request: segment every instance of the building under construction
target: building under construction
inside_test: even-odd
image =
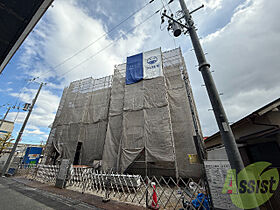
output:
[[[133,84],[126,84],[126,64],[116,65],[114,71],[114,75],[97,79],[89,78],[72,82],[69,87],[65,87],[47,143],[45,154],[47,164],[59,164],[62,159],[70,159],[74,164],[100,167],[104,170],[111,170],[122,173],[131,173],[151,176],[152,175],[190,177],[199,177],[201,173],[201,164],[194,160],[201,145],[201,131],[184,60],[180,48],[161,53],[162,76],[150,79],[144,79]]]

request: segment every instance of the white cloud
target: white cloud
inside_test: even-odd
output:
[[[0,89],[0,92],[10,92],[14,90],[12,88],[8,88],[6,89]]]
[[[24,132],[26,133],[24,134],[38,135],[42,135],[46,133],[44,132],[43,132],[38,129],[30,130],[26,129]]]
[[[127,52],[127,48],[133,46],[134,51],[143,45],[143,40],[147,37],[141,31],[137,31],[133,34],[127,36],[127,39],[122,39],[112,47],[99,54],[102,49],[115,41],[105,36],[99,40],[82,52],[78,54],[62,65],[50,72],[46,72],[49,66],[53,67],[75,54],[83,48],[94,42],[98,38],[105,34],[105,30],[101,21],[91,18],[86,11],[77,6],[74,1],[57,1],[54,8],[50,9],[47,15],[47,21],[41,21],[33,36],[29,37],[24,46],[25,52],[22,61],[23,65],[29,66],[30,62],[34,63],[31,70],[31,74],[35,77],[48,78],[52,76],[56,77],[68,72],[64,77],[63,85],[68,85],[71,81],[91,76],[96,77],[106,76],[112,74],[114,65],[119,63]],[[69,72],[75,66],[91,56],[93,58]],[[38,61],[34,59],[40,55],[43,59]],[[136,16],[135,22],[139,21]]]
[[[78,54],[71,59],[55,69],[50,69],[79,51],[98,38],[105,34],[105,28],[101,20],[96,20],[89,16],[87,8],[78,6],[76,1],[70,1],[63,0],[55,2],[55,6],[49,9],[46,15],[46,19],[42,19],[31,35],[28,37],[23,46],[23,51],[19,68],[24,69],[26,73],[33,77],[40,77],[38,81],[44,81],[48,80],[47,90],[43,88],[28,123],[26,136],[36,133],[39,134],[39,128],[43,127],[47,128],[53,121],[57,110],[60,99],[52,90],[61,90],[72,81],[92,76],[96,78],[113,74],[114,65],[124,62],[124,58],[131,53],[137,53],[140,47],[144,46],[144,41],[147,37],[146,32],[138,28],[120,39],[113,40],[106,36],[102,38],[82,52]],[[33,89],[23,88],[19,101],[32,103],[31,102],[34,97],[37,90]],[[16,123],[22,124],[27,113],[21,112],[10,112],[8,119],[13,120],[17,117]],[[94,57],[65,75],[61,78],[59,76],[70,70],[75,66],[91,56]],[[134,24],[138,24],[146,15],[139,13],[134,20]],[[103,48],[111,44],[115,44],[102,52],[98,54]],[[60,84],[52,81],[52,78],[60,79]],[[18,97],[18,93],[11,93],[12,96]],[[99,54],[96,56],[92,55]]]
[[[26,129],[34,130],[41,129],[39,127],[34,125],[28,124],[26,127]]]
[[[27,72],[34,77],[40,76],[43,80],[52,77],[63,79],[62,84],[58,85],[50,84],[53,86],[59,87],[67,85],[72,81],[92,76],[96,78],[113,74],[114,65],[125,62],[126,57],[142,50],[148,50],[161,46],[161,41],[172,40],[172,44],[166,44],[167,48],[173,47],[173,40],[164,33],[153,33],[154,29],[159,29],[160,16],[158,14],[144,24],[127,33],[131,28],[127,28],[125,31],[119,30],[114,30],[114,40],[107,36],[102,37],[106,32],[104,24],[101,19],[93,19],[89,14],[88,8],[78,6],[76,1],[70,1],[63,0],[55,2],[55,6],[49,9],[45,19],[40,21],[40,23],[32,35],[28,38],[23,46],[25,52],[22,61],[22,65],[30,70]],[[133,26],[137,25],[147,18],[162,6],[161,4],[153,4],[133,17]],[[70,57],[73,57],[55,69],[50,69]],[[99,11],[104,10],[98,3],[98,8],[94,8]],[[80,65],[79,64],[88,58],[88,61]],[[81,52],[79,51],[88,46],[89,47]],[[132,13],[128,10],[127,15]],[[39,56],[40,60],[36,60]]]
[[[215,73],[213,75],[219,91],[225,93],[222,97],[230,121],[235,121],[279,96],[279,65],[278,61],[279,51],[277,47],[280,43],[280,26],[276,21],[279,17],[278,10],[280,2],[276,0],[265,1],[261,0],[247,0],[236,8],[233,16],[227,24],[217,31],[218,27],[213,19],[223,19],[220,15],[228,4],[234,5],[235,1],[211,0],[202,0],[194,1],[186,1],[191,10],[202,4],[206,4],[206,9],[193,15],[199,29],[198,34],[203,28],[207,29],[211,26],[216,32],[211,34],[202,40],[203,48],[209,53],[207,57]],[[94,19],[89,15],[89,8],[77,6],[77,1],[55,1],[55,7],[49,9],[45,19],[41,20],[35,31],[25,42],[21,65],[29,71],[33,77],[43,75],[40,79],[51,79],[49,87],[55,89],[61,89],[72,81],[90,76],[99,77],[112,74],[114,65],[124,62],[128,55],[162,46],[164,50],[174,48],[174,42],[172,37],[168,35],[166,31],[162,32],[159,29],[160,17],[158,13],[151,20],[137,28],[127,35],[125,31],[115,31],[116,34],[126,34],[117,42],[108,37],[104,37],[81,53],[51,72],[46,73],[50,66],[54,66],[94,41],[105,33],[104,20]],[[177,46],[182,46],[200,116],[204,134],[209,135],[216,131],[217,127],[212,112],[207,110],[211,108],[205,89],[201,87],[202,81],[199,71],[195,68],[196,60],[194,53],[189,51],[190,45],[189,37],[183,36],[176,39]],[[48,126],[53,120],[60,99],[53,92],[44,90],[41,94],[36,107],[31,116],[30,124],[34,126]],[[85,59],[95,54],[114,41],[114,45],[64,76],[60,84],[53,82],[51,76],[56,78]],[[137,14],[133,20],[133,25],[138,24],[159,8],[162,4],[158,2]],[[178,10],[179,3],[174,1],[170,6],[173,12]],[[23,95],[25,99],[31,101],[36,89],[31,93]],[[106,9],[100,5],[97,9],[106,16]],[[18,120],[24,119],[24,114],[20,112]]]
[[[221,9],[222,4],[223,0],[188,0],[187,3],[188,7],[193,8],[200,6],[203,4],[206,7],[212,9]]]
[[[279,97],[280,87],[279,79],[280,73],[278,70],[280,66],[278,60],[280,53],[277,47],[280,43],[280,26],[276,20],[279,16],[278,10],[280,2],[275,0],[270,1],[258,0],[248,0],[241,6],[236,11],[229,24],[220,30],[206,37],[202,42],[204,49],[206,49],[208,59],[211,64],[211,69],[216,71],[213,74],[218,90],[224,94],[221,98],[223,102],[230,121],[235,121]],[[217,128],[214,118],[213,113],[208,111],[210,104],[204,88],[195,85],[195,94],[200,116],[204,131],[206,135],[212,134]],[[194,56],[187,53],[186,55],[189,59],[191,67],[195,65]],[[191,84],[203,84],[202,80],[193,76],[194,81]],[[199,73],[190,73],[194,75]]]
[[[41,126],[43,127],[47,127],[52,123],[56,113],[60,99],[57,95],[54,95],[51,91],[47,90],[46,91],[43,87],[40,93],[34,108],[30,117],[28,125],[36,126],[34,127],[36,128]],[[31,103],[37,91],[36,89],[28,89],[30,90],[26,90],[23,94],[21,94],[20,100],[23,101]],[[23,123],[24,120],[27,112],[22,112],[22,111],[18,113],[16,112],[10,112],[7,119],[12,120],[13,120],[17,117],[16,123],[20,123],[19,124]],[[13,93],[10,95],[17,96],[18,96],[18,94]]]
[[[18,112],[20,113],[16,112],[10,112],[7,116],[7,120],[12,121],[14,121],[16,119],[15,123],[19,123],[19,124],[23,123],[26,115],[26,112]]]

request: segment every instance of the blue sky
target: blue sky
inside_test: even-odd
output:
[[[48,127],[53,121],[63,90],[71,81],[91,76],[97,78],[112,74],[114,65],[125,62],[127,56],[144,51],[160,47],[165,50],[180,46],[182,49],[193,89],[194,94],[204,135],[209,136],[218,130],[212,112],[207,110],[211,108],[201,76],[196,66],[197,62],[188,36],[184,36],[174,39],[162,24],[160,31],[160,15],[157,14],[143,24],[131,31],[130,29],[144,20],[167,3],[167,0],[156,0],[150,4],[111,33],[98,41],[80,53],[75,53],[87,46],[132,13],[146,4],[150,0],[120,1],[108,0],[56,0],[33,30],[7,66],[0,77],[1,85],[0,90],[1,94],[0,105],[7,103],[21,105],[28,101],[30,104],[40,83],[27,83],[31,78],[38,77],[37,82],[48,82],[43,88],[22,138],[22,142],[31,143],[46,142],[50,130]],[[194,9],[203,3],[206,7],[193,14],[204,49],[207,54],[219,92],[223,93],[222,99],[230,121],[233,122],[271,101],[279,97],[280,88],[279,77],[280,79],[279,62],[280,26],[277,22],[280,16],[277,10],[280,6],[280,2],[276,0],[188,0],[187,4],[190,10]],[[24,111],[11,110],[7,119],[15,122],[14,136],[15,138],[26,114]],[[179,7],[179,0],[174,0],[167,9],[175,14]],[[81,65],[77,65],[89,57],[94,57]],[[97,55],[92,56],[107,46],[111,46]],[[6,107],[0,108],[0,114],[4,115]],[[76,55],[62,64],[60,63],[75,54]]]

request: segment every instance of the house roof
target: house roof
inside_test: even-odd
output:
[[[278,107],[280,107],[280,98],[277,98],[277,99],[262,107],[248,115],[239,120],[231,125],[231,128],[234,128],[245,122],[246,122],[253,117],[260,116]],[[217,132],[211,136],[205,139],[205,142],[208,142],[220,135],[220,133],[219,131]]]
[[[30,0],[26,1],[8,0],[0,0],[0,32],[0,75],[3,70],[17,50],[42,16],[54,0]]]

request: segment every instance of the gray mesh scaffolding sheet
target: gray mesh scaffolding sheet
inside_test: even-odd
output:
[[[140,153],[145,148],[145,158],[146,162],[175,162],[175,157],[174,144],[170,117],[170,113],[168,105],[165,81],[164,77],[159,77],[149,80],[143,80],[134,84],[125,86],[123,121],[123,131],[121,140],[120,163],[120,171],[124,172]]]
[[[180,49],[176,49],[163,53],[163,66],[164,74],[166,79],[168,99],[171,116],[172,127],[175,145],[175,151],[178,170],[179,176],[184,177],[199,177],[201,173],[201,165],[196,163],[190,163],[189,160],[188,155],[197,155],[197,153],[194,141],[195,132],[191,112],[190,106],[196,107],[188,100],[186,89],[186,84],[183,79],[183,74],[187,75],[185,64]],[[187,84],[190,85],[189,81]],[[192,99],[194,97],[191,95]]]
[[[197,163],[190,163],[187,155],[196,155],[197,153],[194,141],[195,132],[190,108],[191,104],[195,107],[188,99],[185,85],[189,85],[189,82],[185,83],[183,79],[183,73],[188,79],[183,57],[180,48],[162,53],[163,61],[163,70],[164,76],[149,80],[143,80],[137,83],[130,85],[125,85],[125,64],[116,66],[114,76],[111,95],[110,114],[106,138],[103,155],[103,170],[112,169],[119,172],[138,173],[148,175],[178,175],[184,177],[199,177],[201,173],[201,165]]]
[[[47,162],[52,163],[56,163],[64,158],[74,160],[78,142],[82,144],[79,161],[79,164],[92,165],[94,160],[101,160],[102,158],[103,147],[105,139],[108,119],[108,111],[109,107],[112,76],[108,76],[98,79],[89,78],[72,82],[69,87],[65,88],[63,94],[49,137],[46,150]]]
[[[118,166],[120,147],[120,143],[123,131],[123,114],[124,98],[125,76],[126,64],[123,64],[115,66],[113,81],[112,84],[111,97],[109,111],[109,117],[106,137],[103,154],[102,163],[102,167],[107,170],[111,170],[116,171],[118,170]]]
[[[64,91],[58,111],[51,131],[47,145],[48,164],[53,160],[56,153],[56,159],[67,158],[73,161],[76,157],[78,141],[82,146],[80,158],[78,163],[93,166],[94,160],[102,160],[102,169],[130,173],[138,173],[144,175],[160,175],[187,177],[199,177],[201,172],[199,163],[190,163],[188,156],[198,154],[194,143],[195,131],[190,106],[196,107],[187,97],[186,86],[191,86],[182,78],[188,78],[184,61],[180,48],[162,53],[163,65],[163,76],[126,85],[125,80],[126,64],[115,65],[114,76],[97,79],[90,78],[73,82]]]

